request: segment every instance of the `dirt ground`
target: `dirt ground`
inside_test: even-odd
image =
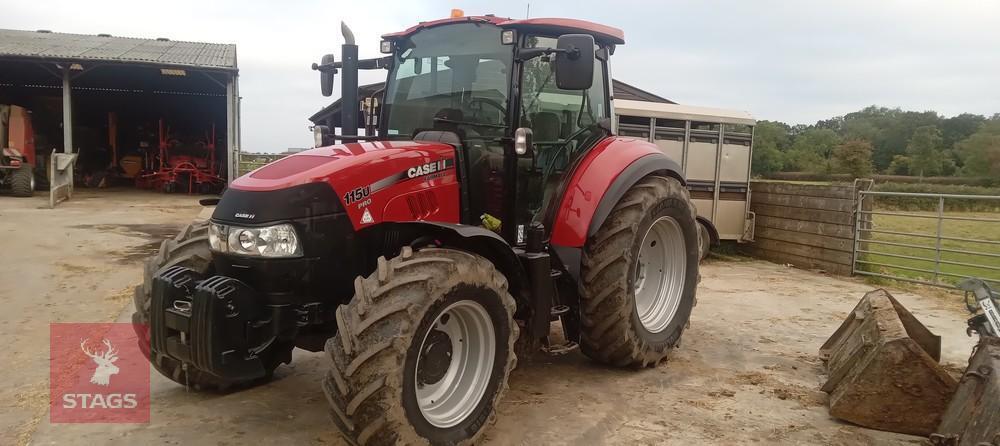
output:
[[[620,370],[597,365],[578,353],[520,362],[501,407],[497,424],[488,431],[485,443],[498,445],[545,444],[919,444],[920,438],[867,430],[828,417],[817,350],[871,285],[758,261],[711,261],[705,263],[691,327],[671,359],[654,370]],[[7,343],[0,356],[6,374],[0,392],[0,444],[245,444],[343,444],[331,425],[318,381],[326,366],[324,355],[297,351],[292,365],[279,368],[273,383],[229,395],[191,393],[155,374],[152,379],[152,412],[150,424],[49,424],[47,415],[49,322],[103,322],[128,319],[132,286],[139,281],[141,259],[157,247],[159,238],[172,234],[200,212],[196,197],[127,191],[83,192],[55,210],[46,209],[43,196],[27,199],[0,197],[0,234],[4,240],[0,295],[0,331]],[[952,371],[963,368],[974,341],[965,335],[964,311],[958,297],[890,290],[896,297],[943,339],[943,361]]]

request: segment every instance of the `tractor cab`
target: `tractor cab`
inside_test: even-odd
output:
[[[624,43],[620,30],[579,20],[557,19],[510,20],[491,16],[457,17],[420,24],[402,32],[385,35],[380,47],[387,57],[356,62],[359,68],[387,68],[387,83],[379,98],[381,117],[368,117],[367,122],[377,122],[377,135],[357,137],[344,125],[344,135],[330,135],[328,127],[318,126],[317,145],[326,145],[338,139],[429,140],[448,142],[458,147],[459,170],[464,178],[461,199],[463,223],[497,228],[511,244],[523,243],[526,226],[548,225],[553,217],[551,211],[565,173],[587,151],[611,133],[608,60],[616,44]],[[345,48],[344,62],[333,62],[335,56],[327,55],[317,69],[331,74],[337,68],[345,69],[344,104],[357,102],[355,77],[345,72],[351,68],[351,48]],[[324,75],[323,92],[332,91],[333,75]],[[344,106],[342,122],[354,119]]]

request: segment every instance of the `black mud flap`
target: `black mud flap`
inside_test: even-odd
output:
[[[189,268],[174,266],[153,278],[150,320],[150,347],[154,353],[163,354],[177,361],[226,380],[251,380],[265,376],[266,370],[259,354],[275,340],[274,331],[267,328],[274,323],[273,309],[259,303],[255,291],[240,280],[221,276],[205,277]]]

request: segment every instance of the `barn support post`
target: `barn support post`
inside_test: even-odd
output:
[[[73,153],[73,132],[72,111],[71,88],[71,76],[69,64],[63,64],[62,69],[62,100],[63,122],[63,153]]]
[[[227,136],[226,140],[227,144],[227,183],[231,183],[235,178],[238,173],[239,159],[240,161],[238,142],[238,114],[236,100],[236,85],[235,74],[228,78],[226,85],[226,108]]]
[[[49,197],[49,208],[55,208],[58,203],[70,199],[73,193],[73,172],[77,155],[73,151],[73,130],[71,89],[72,79],[70,64],[66,63],[60,67],[62,71],[61,75],[62,81],[63,137],[64,141],[62,154],[53,149],[48,161]]]

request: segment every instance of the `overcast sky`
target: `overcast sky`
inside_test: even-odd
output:
[[[653,1],[613,0],[532,1],[530,17],[573,17],[624,28],[627,43],[611,59],[615,78],[681,103],[747,110],[757,118],[807,124],[874,104],[914,110],[935,110],[947,116],[968,112],[989,115],[1000,111],[1000,2],[990,0],[934,1],[896,0],[760,1]],[[444,1],[198,1],[144,2],[132,0],[49,0],[42,2],[3,0],[0,28],[6,28],[141,37],[237,44],[242,102],[243,151],[271,152],[311,145],[307,117],[331,101],[319,94],[318,75],[308,67],[325,52],[339,53],[339,22],[344,19],[356,33],[362,57],[378,56],[379,35],[448,15],[451,8],[463,8],[468,15],[492,13],[501,16],[524,18],[529,1]],[[361,72],[361,83],[384,80],[385,72]]]

